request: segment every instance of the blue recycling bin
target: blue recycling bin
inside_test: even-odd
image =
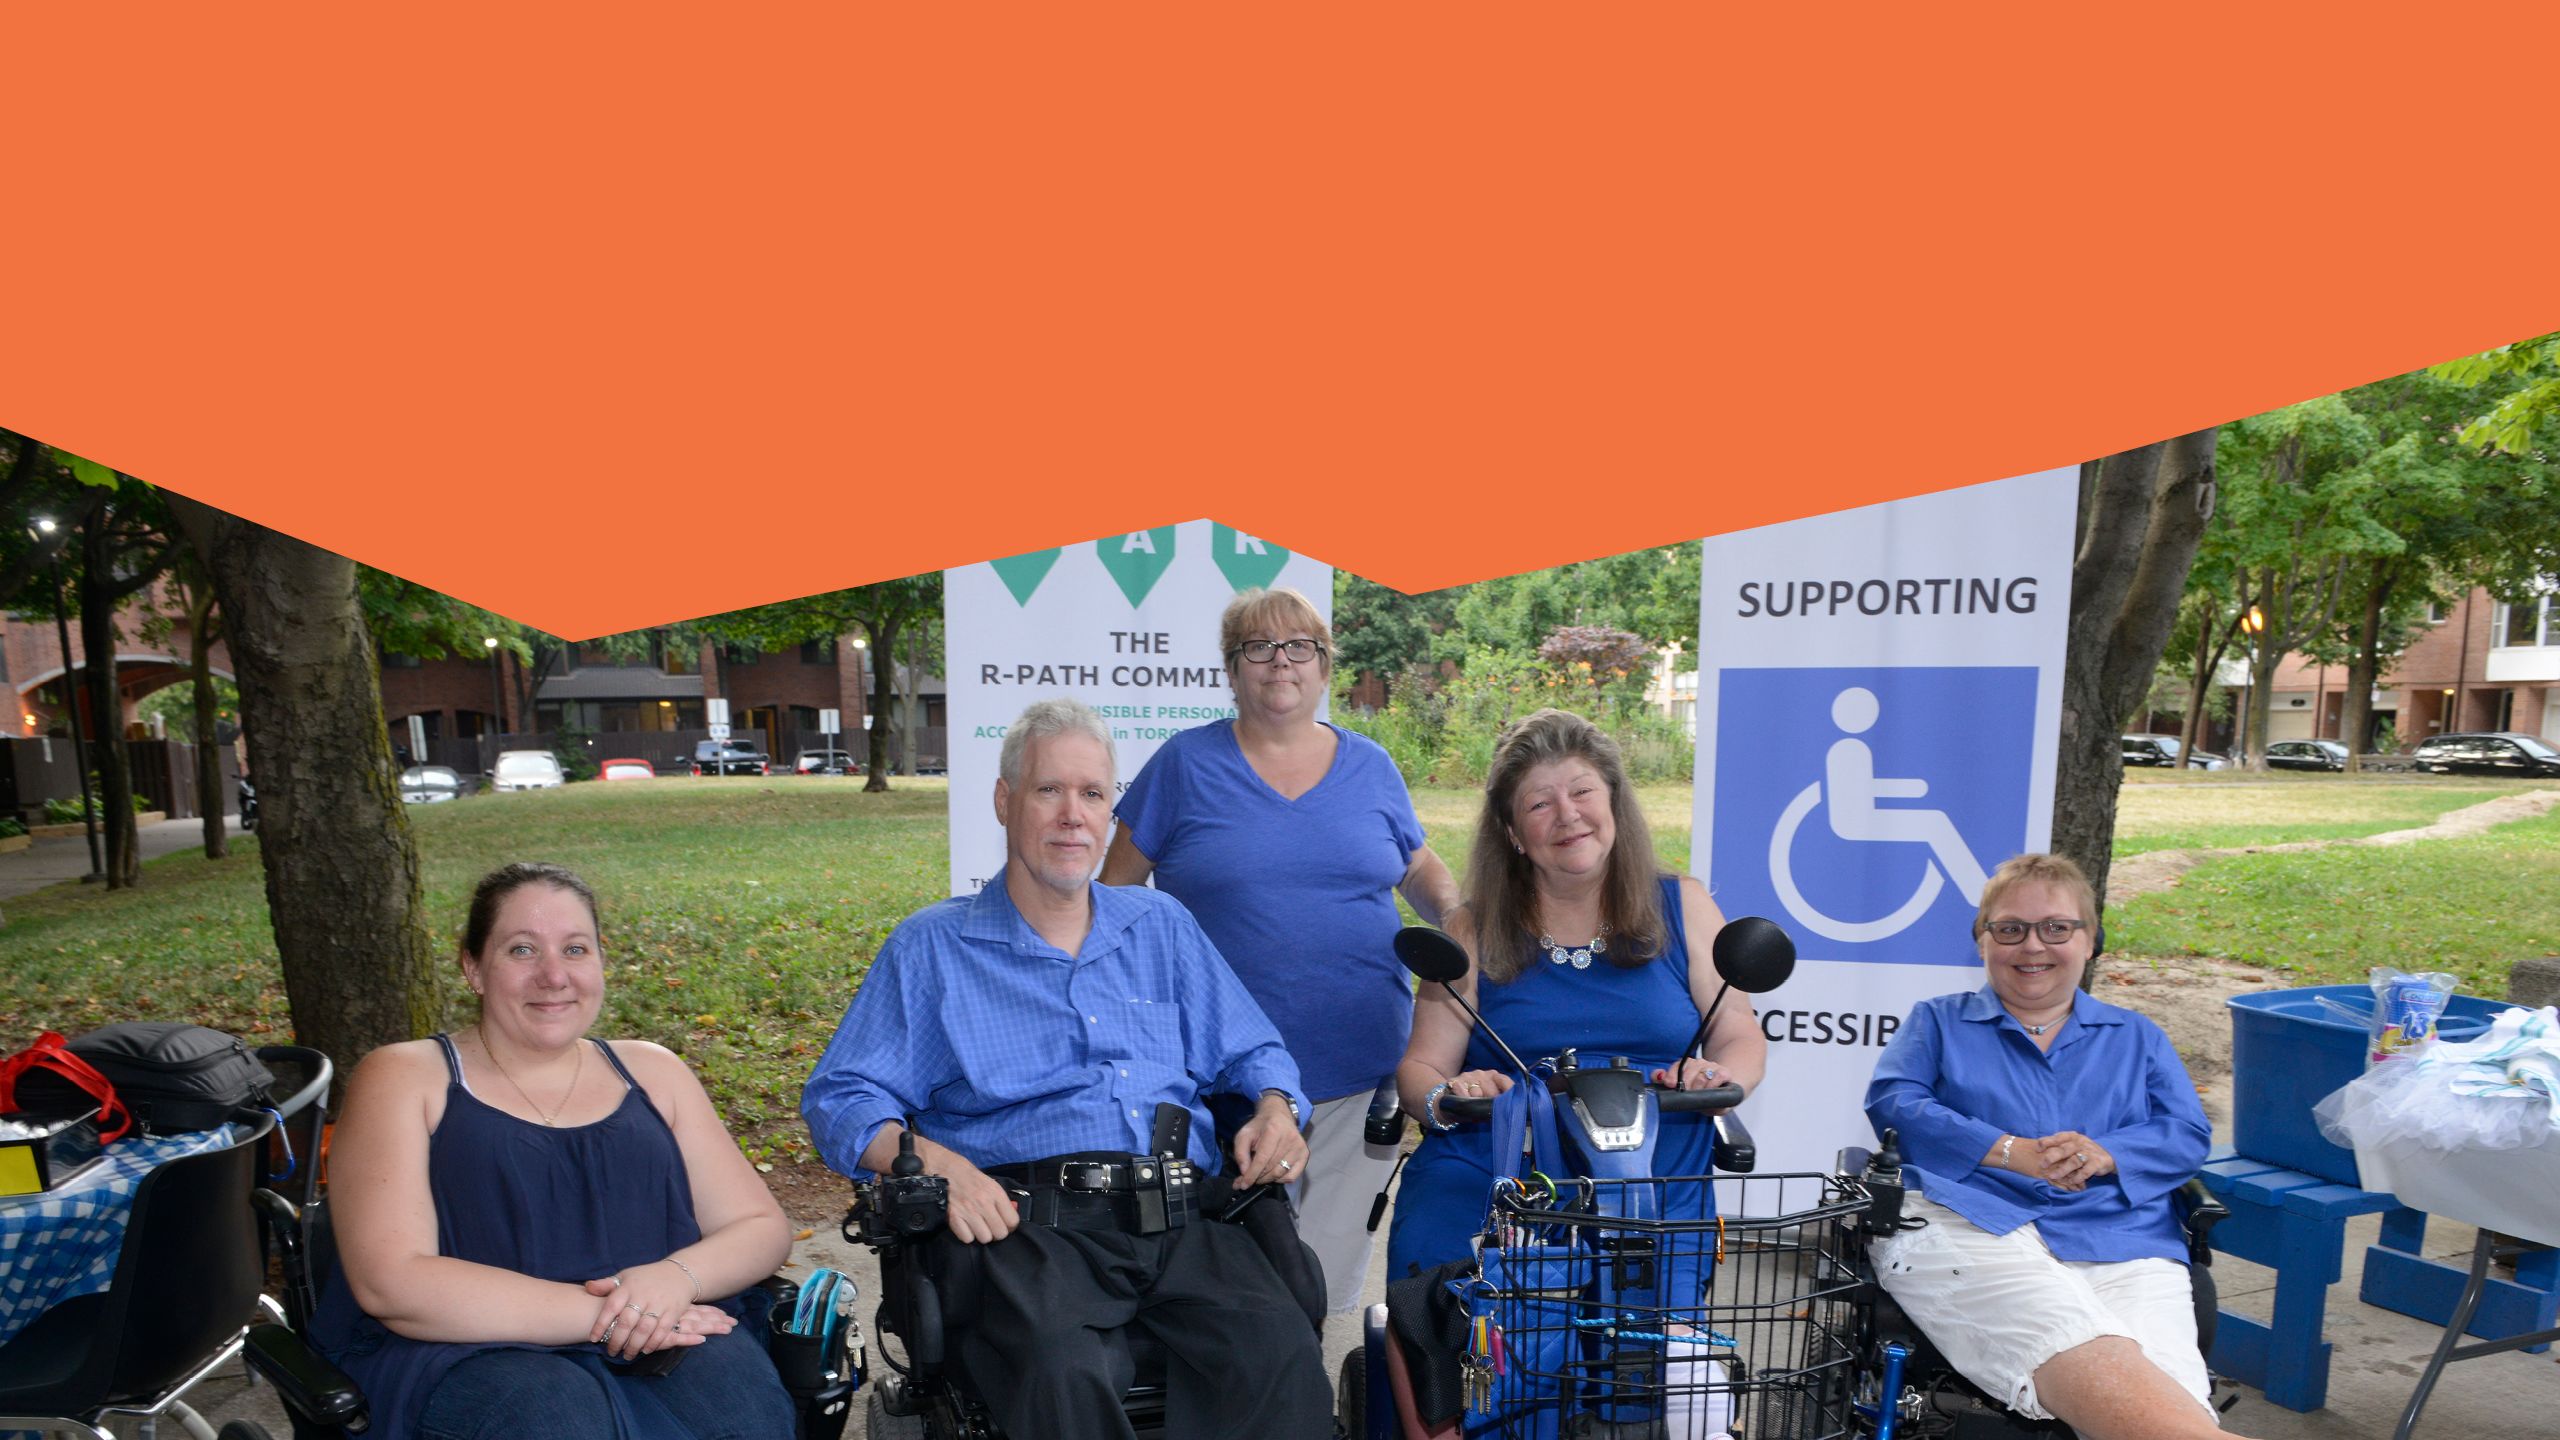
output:
[[[2351,1186],[2360,1184],[2355,1155],[2321,1136],[2312,1112],[2316,1103],[2363,1074],[2369,1038],[2368,1020],[2375,998],[2368,986],[2333,984],[2232,996],[2234,1095],[2234,1148],[2239,1154]],[[2451,998],[2438,1033],[2451,1040],[2471,1039],[2485,1029],[2490,1018],[2511,1007],[2507,1002],[2457,994]]]

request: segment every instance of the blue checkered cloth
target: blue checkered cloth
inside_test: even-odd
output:
[[[52,1305],[109,1288],[142,1178],[161,1163],[229,1146],[235,1133],[229,1125],[209,1130],[156,1138],[127,1138],[106,1146],[99,1163],[73,1178],[66,1188],[0,1200],[0,1344],[5,1344]]]

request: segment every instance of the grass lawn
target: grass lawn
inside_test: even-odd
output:
[[[797,1160],[807,1152],[796,1114],[800,1086],[881,941],[902,917],[947,893],[946,789],[940,780],[899,780],[890,795],[863,795],[858,779],[677,779],[637,785],[587,784],[410,809],[424,863],[428,914],[442,937],[458,936],[471,884],[510,859],[551,859],[580,871],[601,894],[609,968],[603,1034],[653,1039],[689,1057],[756,1159]],[[271,1042],[290,1036],[253,836],[217,866],[190,852],[150,863],[140,889],[109,894],[78,886],[58,886],[10,903],[5,940],[9,981],[0,1000],[0,1033],[25,1036],[47,1027],[74,1033],[119,1019],[184,1017]],[[451,1024],[468,1024],[467,991],[457,982],[448,989]]]
[[[2109,946],[2127,954],[2198,953],[2288,969],[2304,983],[2364,983],[2370,966],[2387,965],[2409,971],[2445,970],[2459,977],[2463,993],[2501,997],[2515,959],[2560,952],[2560,814],[2550,814],[2468,838],[2389,847],[2336,847],[2323,851],[2234,857],[2209,862],[2188,873],[2178,888],[2109,907]]]
[[[901,780],[889,796],[863,795],[858,781],[791,777],[580,786],[413,809],[431,919],[445,937],[458,932],[469,886],[489,869],[512,859],[555,859],[584,873],[601,893],[610,969],[603,1033],[657,1040],[691,1059],[756,1160],[788,1164],[809,1156],[796,1113],[800,1085],[881,941],[904,916],[944,895],[947,879],[946,787],[938,780]],[[2359,979],[2369,963],[2455,970],[2474,993],[2502,993],[2505,963],[2560,946],[2560,815],[2470,839],[2399,848],[2241,857],[2198,868],[2178,891],[2133,902],[2109,918],[2113,946],[2129,953],[2201,952],[2288,966],[2310,979]],[[62,885],[11,902],[0,940],[0,1034],[87,1030],[120,1019],[185,1017],[267,1041],[290,1035],[253,837],[217,866],[190,852],[152,862],[135,892]],[[2127,786],[2123,811],[2127,850],[2172,843],[2232,845],[2400,828],[2515,787],[2473,782],[2307,778],[2268,783],[2198,775]],[[1423,789],[1415,801],[1441,855],[1462,873],[1481,795],[1474,790]],[[1639,792],[1666,865],[1689,862],[1690,788],[1656,784]],[[460,984],[449,987],[450,1024],[469,1023]]]
[[[2115,847],[2118,857],[2172,848],[2226,848],[2361,836],[2426,825],[2450,811],[2533,786],[2524,782],[2399,776],[2365,778],[2276,772],[2262,778],[2220,772],[2179,775],[2132,771],[2120,796]]]

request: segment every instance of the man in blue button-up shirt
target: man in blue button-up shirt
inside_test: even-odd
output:
[[[1008,733],[994,804],[1006,830],[1007,866],[977,896],[949,899],[908,918],[885,943],[803,1093],[803,1111],[823,1157],[839,1172],[886,1172],[910,1114],[926,1171],[949,1181],[949,1237],[984,1249],[984,1309],[962,1332],[962,1359],[1008,1433],[1127,1435],[1116,1401],[1127,1359],[1101,1337],[1135,1321],[1166,1343],[1172,1434],[1325,1434],[1331,1411],[1311,1326],[1248,1236],[1233,1226],[1199,1222],[1148,1235],[1021,1226],[1014,1196],[980,1168],[1093,1152],[1146,1154],[1160,1102],[1192,1111],[1191,1159],[1206,1171],[1217,1161],[1205,1093],[1259,1096],[1255,1115],[1233,1138],[1238,1185],[1286,1179],[1305,1162],[1298,1074],[1272,1026],[1185,910],[1166,895],[1094,884],[1116,788],[1108,731],[1088,707],[1065,699],[1034,704]]]

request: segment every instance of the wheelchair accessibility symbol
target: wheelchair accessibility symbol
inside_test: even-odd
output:
[[[1794,919],[1820,936],[1844,943],[1872,943],[1898,934],[1926,915],[1950,880],[1969,904],[1978,904],[1987,875],[1951,817],[1942,809],[1882,805],[1878,802],[1924,799],[1930,789],[1925,779],[1878,776],[1873,748],[1862,738],[1876,723],[1882,710],[1875,694],[1861,685],[1840,689],[1831,703],[1831,720],[1842,734],[1825,752],[1823,779],[1808,784],[1784,807],[1770,837],[1768,856],[1769,878],[1780,902]],[[1815,907],[1797,884],[1793,871],[1797,836],[1815,810],[1822,809],[1830,835],[1852,844],[1885,843],[1927,846],[1926,859],[1908,899],[1883,916],[1865,919],[1837,917]]]

